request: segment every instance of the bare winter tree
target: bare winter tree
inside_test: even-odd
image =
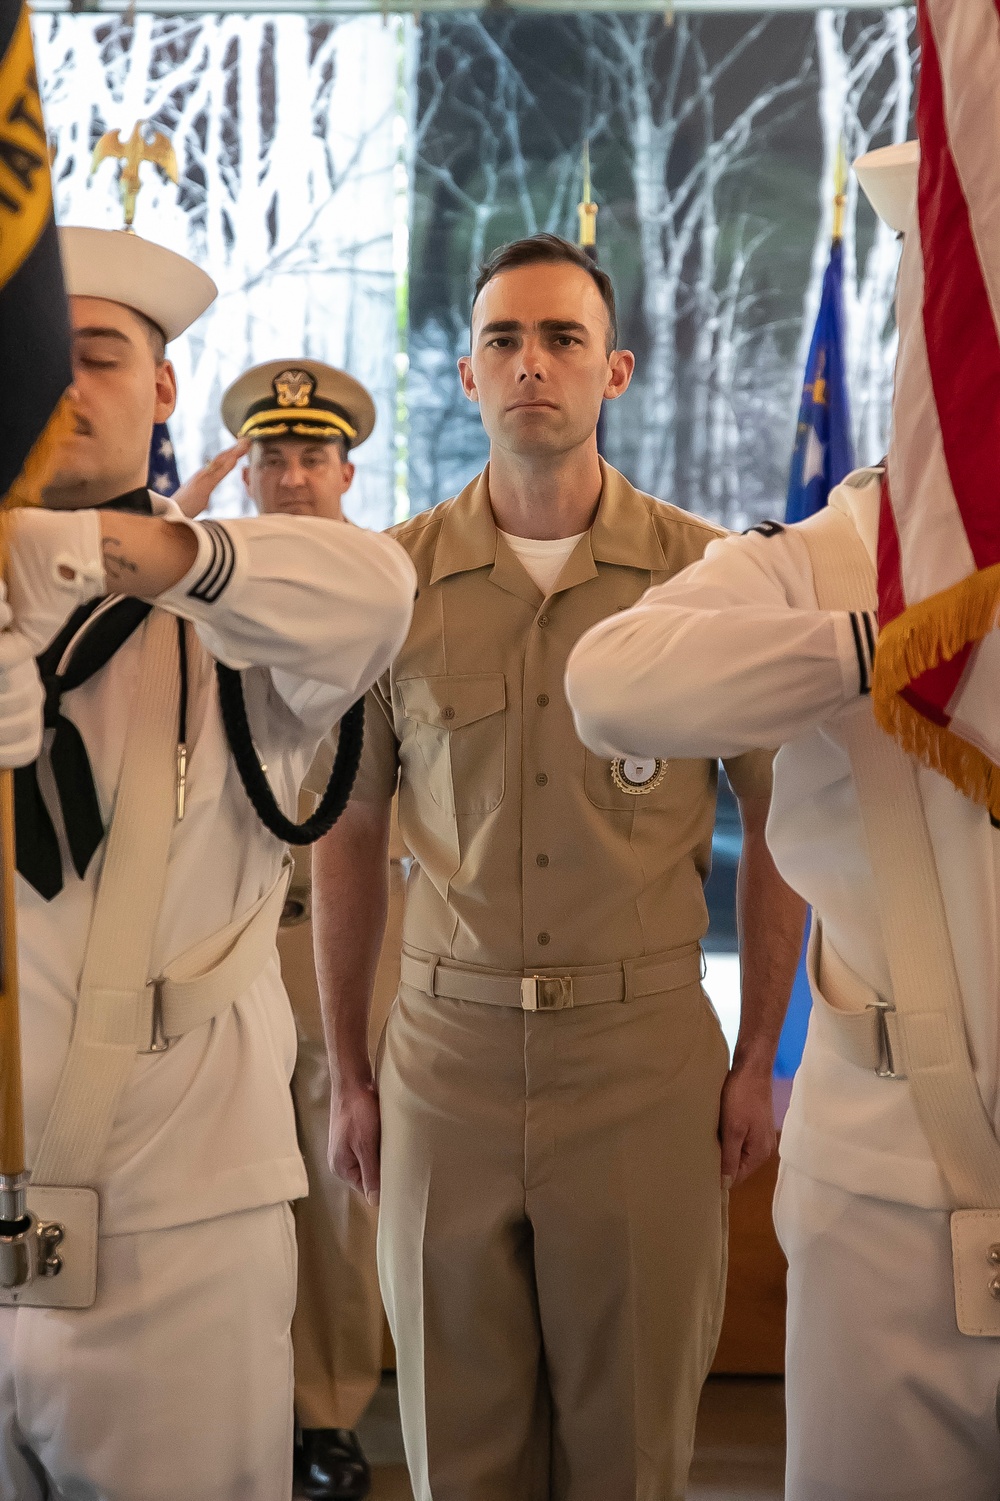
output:
[[[574,235],[581,141],[588,138],[595,150],[597,195],[616,205],[602,210],[602,258],[638,263],[639,307],[625,310],[641,347],[640,374],[628,399],[609,413],[611,454],[635,480],[665,497],[735,521],[755,510],[745,482],[748,455],[740,404],[746,405],[748,370],[776,346],[762,328],[752,267],[769,229],[760,217],[732,210],[733,187],[759,157],[785,106],[802,105],[810,58],[742,98],[733,81],[772,25],[767,16],[739,27],[722,48],[701,21],[682,17],[669,29],[660,15],[609,13],[549,21],[545,36],[516,15],[428,17],[423,24],[415,174],[424,222],[417,232],[425,251],[415,264],[411,353],[411,485],[424,504],[449,492],[486,453],[474,411],[464,410],[450,369],[467,336],[467,289],[484,248],[544,228]],[[546,86],[539,53],[558,71],[558,88]],[[790,403],[787,370],[777,402],[783,415]]]
[[[457,15],[427,14],[422,23],[414,155],[418,195],[409,374],[411,492],[418,507],[446,497],[466,482],[485,459],[487,445],[477,413],[461,394],[454,365],[459,355],[467,351],[471,292],[479,264],[497,243],[542,231],[574,235],[580,194],[582,141],[600,136],[609,120],[609,82],[606,70],[583,52],[572,24],[531,21],[513,14],[464,12]],[[568,36],[574,50],[568,55],[557,45]]]
[[[661,14],[612,11],[546,19],[502,12],[427,17],[423,25],[416,125],[417,246],[412,282],[411,385],[411,483],[418,506],[450,493],[486,452],[475,413],[463,405],[451,368],[467,337],[468,288],[482,252],[501,240],[549,227],[574,235],[581,141],[590,140],[594,156],[602,258],[618,281],[626,327],[641,359],[632,392],[609,412],[610,455],[633,479],[663,496],[737,527],[781,511],[805,354],[831,238],[835,162],[842,137],[849,157],[907,134],[913,92],[913,12],[898,8],[876,12],[821,11],[814,22],[768,13],[729,18],[679,16],[667,26]],[[861,458],[878,454],[887,426],[894,347],[891,310],[897,247],[860,201],[852,178],[844,226],[850,379]]]
[[[618,15],[596,16],[591,23],[597,47],[620,82],[619,119],[628,135],[643,267],[643,311],[648,343],[640,386],[644,407],[630,466],[637,483],[665,497],[724,513],[732,498],[731,456],[714,446],[733,437],[725,409],[737,376],[739,313],[745,310],[744,274],[765,236],[742,218],[727,267],[720,254],[721,189],[759,153],[781,104],[801,92],[808,61],[792,77],[776,77],[739,108],[725,112],[721,103],[734,72],[772,24],[766,16],[744,26],[731,44],[711,56],[706,46],[703,21],[681,16],[669,30],[658,15]],[[693,351],[683,363],[684,410],[680,401],[679,325],[686,319],[693,325]]]
[[[109,164],[89,177],[92,147],[103,130],[116,127],[125,138],[136,119],[148,120],[172,137],[181,169],[180,192],[150,170],[138,202],[137,231],[193,257],[214,276],[221,294],[208,315],[170,349],[180,376],[180,405],[171,427],[184,475],[228,440],[217,415],[223,387],[249,365],[264,358],[308,355],[349,366],[375,393],[381,422],[362,455],[354,514],[377,525],[391,521],[397,335],[392,251],[397,91],[402,25],[365,17],[337,23],[296,16],[210,16],[168,19],[144,14],[126,18],[67,15],[35,18],[35,39],[47,121],[56,151],[54,168],[57,216],[61,222],[116,226],[121,220]],[[243,504],[239,482],[232,480],[223,501],[228,510]]]

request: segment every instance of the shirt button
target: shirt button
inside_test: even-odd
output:
[[[536,774],[535,780],[537,785],[541,787],[545,786],[548,782],[548,778],[546,774],[542,772]]]
[[[536,856],[536,862],[537,866],[544,868],[549,865],[549,857],[543,853]]]
[[[548,944],[550,941],[550,937],[549,933],[543,931],[538,934],[537,940],[539,944],[543,946]]]
[[[455,716],[455,708],[449,706],[442,709],[442,718],[446,720],[452,720]]]
[[[538,618],[538,624],[540,628],[544,628],[548,626],[549,622],[549,618],[547,615],[543,615]]]
[[[538,706],[543,707],[547,706],[550,702],[548,694],[542,693],[537,696],[536,702]]]

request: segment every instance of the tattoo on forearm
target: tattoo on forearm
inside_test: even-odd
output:
[[[103,559],[106,572],[110,580],[114,581],[119,580],[126,574],[137,574],[140,566],[133,560],[126,556],[121,539],[110,536],[105,536],[102,543]]]

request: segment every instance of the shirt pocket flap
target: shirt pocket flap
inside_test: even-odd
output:
[[[504,710],[507,704],[504,673],[469,675],[446,675],[398,680],[396,684],[405,716],[411,720],[452,731]]]

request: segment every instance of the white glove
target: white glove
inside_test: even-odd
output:
[[[0,583],[0,768],[11,768],[25,765],[37,758],[42,747],[44,691],[35,664],[31,645],[23,635],[8,628],[12,617],[2,580]]]
[[[56,511],[24,508],[5,513],[0,520],[9,606],[13,615],[14,628],[30,642],[30,655],[37,655],[50,643],[68,617],[78,606],[106,592],[100,519],[96,510]]]

